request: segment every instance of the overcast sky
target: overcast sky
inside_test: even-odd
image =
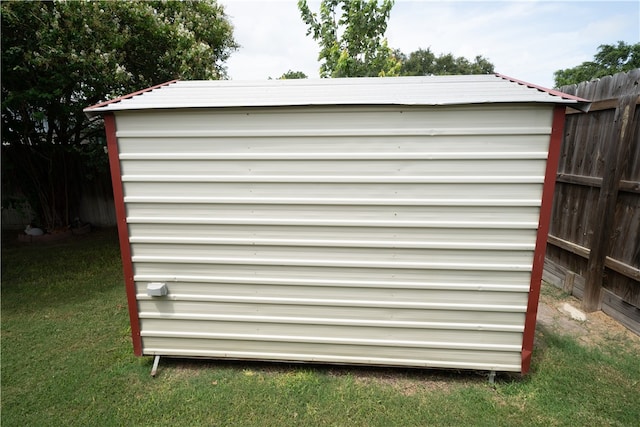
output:
[[[548,0],[472,1],[397,0],[392,10],[386,35],[390,47],[399,49],[407,54],[419,48],[430,48],[435,54],[448,53],[473,59],[477,55],[483,55],[495,65],[496,71],[521,80],[547,87],[553,87],[553,71],[570,67],[592,59],[600,44],[615,44],[619,40],[632,44],[640,42],[640,1],[590,1],[586,0],[554,1]],[[288,70],[301,71],[313,78],[319,77],[318,46],[310,36],[306,36],[306,28],[300,17],[295,0],[218,0],[224,5],[234,27],[234,34],[241,47],[227,62],[229,77],[234,80],[261,80],[278,77]],[[319,11],[319,1],[309,1],[312,11]]]

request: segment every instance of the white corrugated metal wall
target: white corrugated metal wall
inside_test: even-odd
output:
[[[118,112],[116,124],[144,354],[245,358],[520,371],[522,338],[552,117],[553,104],[418,107],[314,107],[254,109],[201,109]],[[165,297],[148,297],[146,287],[149,282],[166,282],[170,293]]]

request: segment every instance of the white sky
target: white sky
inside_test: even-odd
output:
[[[430,48],[435,54],[450,53],[472,59],[477,55],[483,55],[495,65],[496,71],[521,80],[547,87],[553,87],[553,71],[570,67],[592,59],[600,44],[615,44],[619,40],[632,44],[640,42],[640,0],[615,1],[553,0],[472,1],[396,0],[390,16],[386,35],[390,48],[398,48],[407,54],[419,48]],[[302,21],[295,0],[218,0],[223,5],[233,24],[235,37],[241,47],[227,62],[229,77],[234,80],[261,80],[278,77],[288,70],[302,71],[313,79],[319,77],[318,46],[310,36],[306,36],[306,27]],[[319,1],[309,1],[311,11],[319,11]]]

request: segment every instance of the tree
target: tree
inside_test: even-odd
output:
[[[320,77],[342,77],[387,76],[398,75],[400,64],[384,38],[390,11],[393,5],[394,0],[383,0],[379,6],[377,0],[322,0],[320,7],[320,16],[310,11],[306,0],[298,0],[298,6],[303,20],[308,27],[307,35],[311,35],[319,43],[320,51],[318,58],[321,62]]]
[[[300,71],[296,71],[288,70],[287,72],[282,74],[278,79],[280,80],[301,79],[307,79],[308,77],[304,72]]]
[[[407,76],[434,75],[440,75],[489,74],[494,73],[494,65],[487,59],[481,56],[476,56],[472,62],[463,57],[456,57],[450,53],[437,56],[428,48],[411,52],[408,56],[397,50],[395,55],[401,60],[401,64],[400,74]]]
[[[593,61],[587,61],[575,67],[559,70],[554,73],[555,85],[557,87],[574,84],[595,79],[620,72],[625,72],[636,68],[640,68],[640,43],[630,45],[620,40],[617,45],[600,45]]]
[[[173,2],[152,1],[118,2],[107,1],[31,2],[5,1],[0,4],[2,31],[2,138],[3,184],[15,184],[28,197],[32,206],[40,215],[39,221],[48,228],[68,224],[84,180],[108,176],[106,156],[100,143],[103,133],[100,120],[89,121],[81,109],[98,102],[173,79],[217,79],[226,77],[224,62],[237,47],[232,34],[232,27],[222,8],[214,0]]]

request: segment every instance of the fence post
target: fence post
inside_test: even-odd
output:
[[[588,312],[600,310],[602,302],[602,282],[604,274],[605,259],[610,249],[611,235],[620,182],[628,160],[636,105],[638,94],[624,96],[619,99],[614,118],[615,126],[611,141],[606,152],[604,162],[603,180],[598,199],[596,210],[589,227],[592,232],[591,247],[587,265],[587,270],[582,308]]]

